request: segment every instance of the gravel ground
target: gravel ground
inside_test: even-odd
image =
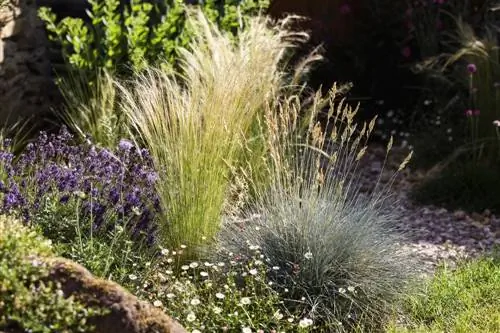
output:
[[[453,265],[459,260],[472,257],[489,252],[496,246],[500,247],[500,218],[487,211],[480,213],[469,214],[459,210],[455,211],[449,211],[441,207],[417,205],[409,199],[409,192],[413,186],[423,180],[423,175],[405,168],[395,180],[391,192],[395,194],[395,205],[390,207],[402,216],[398,228],[408,234],[408,241],[402,247],[413,252],[423,261],[426,273],[432,273],[437,265],[443,262]],[[361,179],[363,189],[372,188],[382,168],[385,155],[385,147],[377,146],[371,146],[368,150],[363,162],[361,170],[363,175]],[[383,173],[382,182],[387,181],[397,168],[408,152],[396,149],[391,153]]]

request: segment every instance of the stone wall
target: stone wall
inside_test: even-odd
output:
[[[31,116],[37,122],[41,121],[52,105],[59,100],[57,89],[53,81],[48,54],[48,43],[41,20],[37,16],[37,6],[35,0],[7,0],[7,4],[0,9],[0,126]]]

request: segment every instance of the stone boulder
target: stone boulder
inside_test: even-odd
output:
[[[140,300],[119,285],[111,281],[97,278],[79,264],[63,258],[44,259],[50,269],[47,279],[61,285],[61,289],[66,297],[72,296],[87,306],[108,309],[109,313],[102,316],[89,319],[89,324],[95,326],[95,333],[109,333],[113,332],[126,333],[188,333],[185,329],[178,323],[159,309],[146,302]]]

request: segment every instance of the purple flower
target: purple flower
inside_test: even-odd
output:
[[[18,200],[17,196],[13,193],[9,192],[4,197],[4,207],[6,207],[6,209],[11,209],[17,205],[18,201]]]
[[[480,110],[479,109],[475,109],[473,113],[474,113],[474,116],[479,116],[480,114]]]
[[[3,148],[6,149],[10,147],[12,143],[12,140],[8,138],[6,138],[5,140],[4,138],[3,144]]]
[[[469,109],[465,111],[464,114],[468,117],[472,116],[473,114],[473,110]]]
[[[121,139],[118,145],[119,149],[120,149],[124,151],[128,151],[134,147],[133,143],[125,139]]]
[[[477,66],[475,64],[471,63],[467,65],[467,71],[471,74],[473,74],[477,72]]]
[[[60,198],[59,202],[63,204],[66,204],[69,200],[70,199],[69,195],[64,195]]]
[[[159,199],[154,184],[157,178],[157,174],[148,151],[144,149],[138,150],[128,141],[122,140],[115,151],[99,148],[89,140],[78,144],[72,143],[73,137],[64,127],[57,135],[41,132],[39,137],[27,146],[17,159],[8,151],[0,149],[0,166],[6,171],[7,177],[0,185],[0,192],[4,194],[0,207],[0,213],[11,213],[27,220],[38,221],[37,216],[47,211],[47,203],[56,201],[60,209],[56,214],[74,214],[76,208],[80,209],[83,218],[93,219],[91,224],[95,230],[104,233],[112,231],[116,223],[134,225],[141,229],[140,235],[147,234],[148,239],[154,239],[155,224],[160,212]],[[103,230],[98,229],[105,222],[106,226]],[[81,203],[73,208],[63,208]],[[107,223],[110,216],[114,223]],[[138,215],[136,211],[147,212]],[[64,235],[66,241],[72,238]]]

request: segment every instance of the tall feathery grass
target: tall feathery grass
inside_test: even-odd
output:
[[[242,221],[227,220],[220,235],[220,244],[227,250],[237,253],[249,248],[259,248],[271,272],[269,276],[280,291],[286,291],[286,304],[293,313],[301,313],[329,332],[360,331],[366,332],[380,329],[391,313],[392,308],[405,292],[410,279],[417,270],[409,254],[399,249],[404,237],[394,228],[397,215],[383,208],[390,196],[388,190],[394,178],[385,184],[379,181],[372,193],[360,193],[360,162],[367,149],[367,142],[376,120],[358,127],[354,119],[356,111],[342,101],[337,101],[338,93],[335,88],[327,99],[330,105],[326,127],[315,121],[325,98],[316,94],[310,115],[306,135],[300,135],[300,124],[297,120],[301,105],[300,99],[292,98],[279,103],[280,112],[274,113],[270,108],[266,114],[266,123],[269,131],[270,169],[273,181],[268,188],[259,193],[250,208],[241,211]],[[410,154],[402,163],[398,171],[409,162]],[[392,147],[392,140],[387,147],[388,153]],[[322,128],[332,128],[328,133]]]
[[[83,138],[90,135],[93,141],[105,147],[115,147],[119,141],[126,133],[128,119],[118,106],[119,93],[114,83],[115,77],[105,70],[101,70],[96,73],[95,79],[90,78],[82,71],[68,71],[67,75],[61,76],[58,80],[58,85],[65,103],[62,109],[57,112],[58,118],[68,125],[71,130],[79,135]]]
[[[150,67],[135,76],[132,82],[119,84],[124,112],[128,115],[140,141],[145,143],[161,175],[158,190],[166,215],[164,224],[160,227],[161,239],[172,249],[184,244],[190,249],[196,248],[203,239],[212,240],[219,229],[228,194],[235,170],[246,170],[246,175],[258,174],[263,168],[262,160],[264,153],[261,125],[265,106],[276,98],[290,79],[280,69],[290,49],[306,35],[288,31],[283,24],[273,27],[267,19],[260,17],[250,19],[248,26],[235,39],[217,29],[199,10],[189,17],[189,23],[196,37],[187,49],[180,49],[180,72],[174,73]]]

